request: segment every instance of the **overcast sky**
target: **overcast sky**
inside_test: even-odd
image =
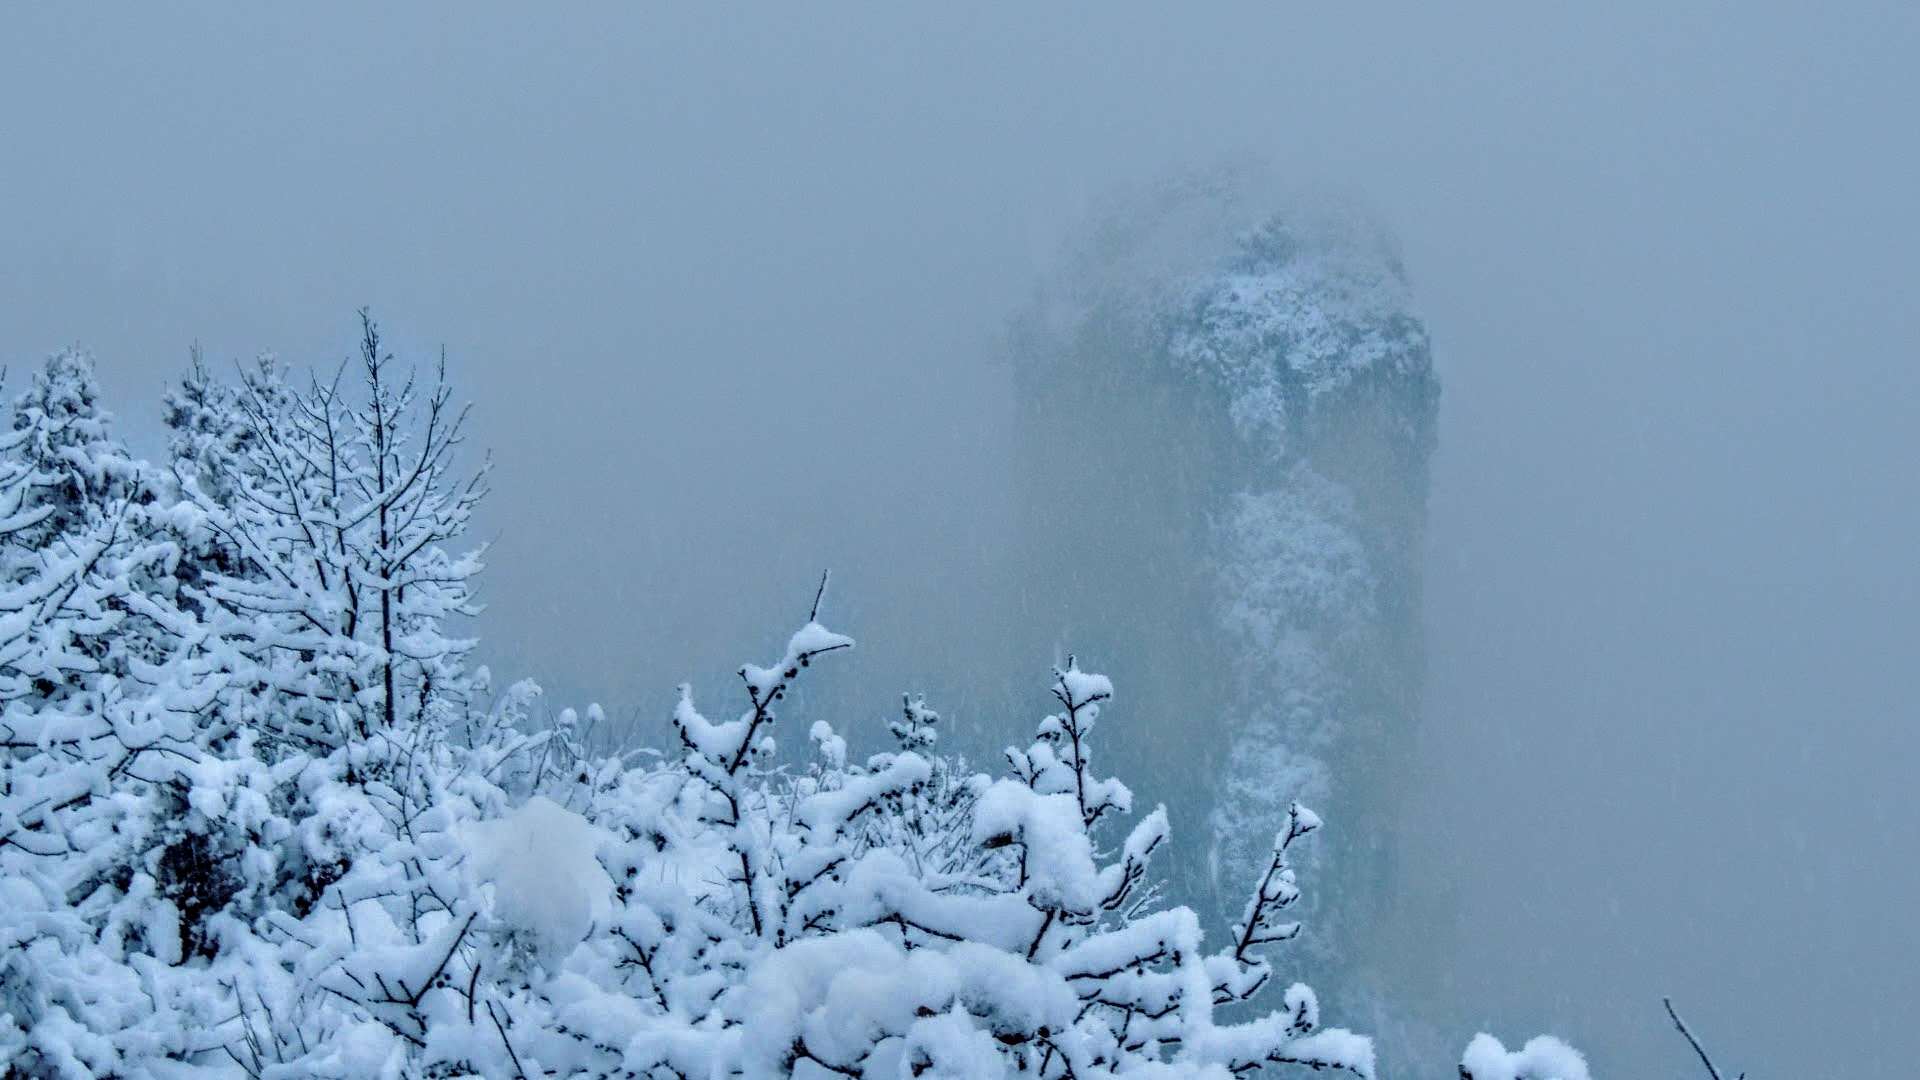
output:
[[[266,350],[331,365],[350,351],[355,307],[371,303],[403,351],[445,348],[498,467],[489,511],[488,654],[571,693],[649,709],[682,677],[710,684],[781,636],[830,562],[847,621],[881,610],[923,615],[917,639],[863,643],[857,674],[912,677],[994,651],[940,636],[956,597],[994,575],[1008,395],[991,340],[1088,213],[1120,191],[1225,155],[1259,154],[1296,184],[1359,198],[1399,237],[1441,355],[1443,411],[1432,511],[1429,710],[1421,816],[1406,827],[1411,922],[1408,979],[1510,1041],[1549,1027],[1585,1046],[1606,1078],[1694,1075],[1658,1001],[1673,992],[1722,1057],[1753,1077],[1907,1077],[1919,1055],[1920,594],[1914,298],[1920,295],[1920,7],[1888,5],[1513,4],[1144,6],[591,7],[499,18],[472,6],[115,9],[0,9],[0,356],[16,370],[71,342],[95,351],[111,403],[151,451],[159,390],[197,339],[218,361]]]

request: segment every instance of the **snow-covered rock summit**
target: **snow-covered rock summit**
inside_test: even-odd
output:
[[[1428,335],[1414,308],[1412,292],[1401,265],[1383,238],[1363,232],[1360,226],[1323,223],[1304,227],[1276,218],[1239,234],[1231,251],[1212,268],[1174,283],[1161,305],[1167,357],[1177,368],[1223,393],[1234,429],[1241,437],[1276,453],[1287,453],[1286,434],[1298,421],[1338,408],[1343,391],[1398,382],[1416,387],[1432,379]]]

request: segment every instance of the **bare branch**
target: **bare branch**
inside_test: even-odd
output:
[[[824,568],[809,615],[809,622],[817,622],[818,614],[830,579],[830,570]]]
[[[1723,1080],[1722,1075],[1717,1068],[1700,1042],[1686,1025],[1673,1006],[1670,997],[1663,997],[1662,1001],[1668,1014],[1681,1034],[1685,1037],[1701,1060],[1712,1080]],[[1744,1080],[1743,1072],[1736,1080]]]

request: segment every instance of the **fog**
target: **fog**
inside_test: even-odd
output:
[[[1588,1051],[1599,1077],[1696,1075],[1658,1000],[1670,992],[1723,1061],[1753,1077],[1906,1076],[1920,1053],[1915,832],[1920,820],[1920,505],[1913,480],[1920,385],[1909,313],[1919,284],[1920,12],[1795,10],[1767,5],[1449,5],[947,10],[572,7],[546,18],[456,8],[118,11],[112,23],[46,7],[0,13],[0,355],[16,372],[71,342],[95,352],[110,402],[142,449],[158,449],[158,394],[197,340],[215,361],[267,351],[328,366],[350,354],[357,306],[371,305],[402,354],[446,355],[494,462],[483,650],[502,676],[536,675],[563,701],[598,700],[652,732],[682,678],[717,696],[735,663],[767,653],[805,612],[819,567],[835,567],[830,613],[862,646],[828,678],[834,702],[866,701],[877,718],[902,688],[942,692],[968,747],[994,747],[1032,718],[998,716],[1000,679],[1041,684],[1047,663],[1008,605],[1012,384],[996,344],[1075,235],[1126,193],[1225,158],[1261,158],[1294,189],[1364,204],[1398,239],[1438,352],[1443,399],[1429,522],[1426,716],[1402,845],[1401,974],[1460,1045],[1478,1024],[1510,1039],[1552,1029]]]

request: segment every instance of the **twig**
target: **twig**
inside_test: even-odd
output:
[[[1723,1080],[1722,1076],[1699,1041],[1693,1034],[1675,1010],[1669,997],[1663,997],[1663,1006],[1681,1034],[1685,1037],[1701,1060],[1712,1080]],[[1735,1080],[1744,1080],[1745,1073],[1741,1073]]]
[[[824,570],[810,611],[809,622],[815,622],[827,588],[830,576],[830,568]]]
[[[520,1080],[528,1080],[526,1072],[509,1039],[491,1000],[486,1003],[489,1015],[515,1067]]]

